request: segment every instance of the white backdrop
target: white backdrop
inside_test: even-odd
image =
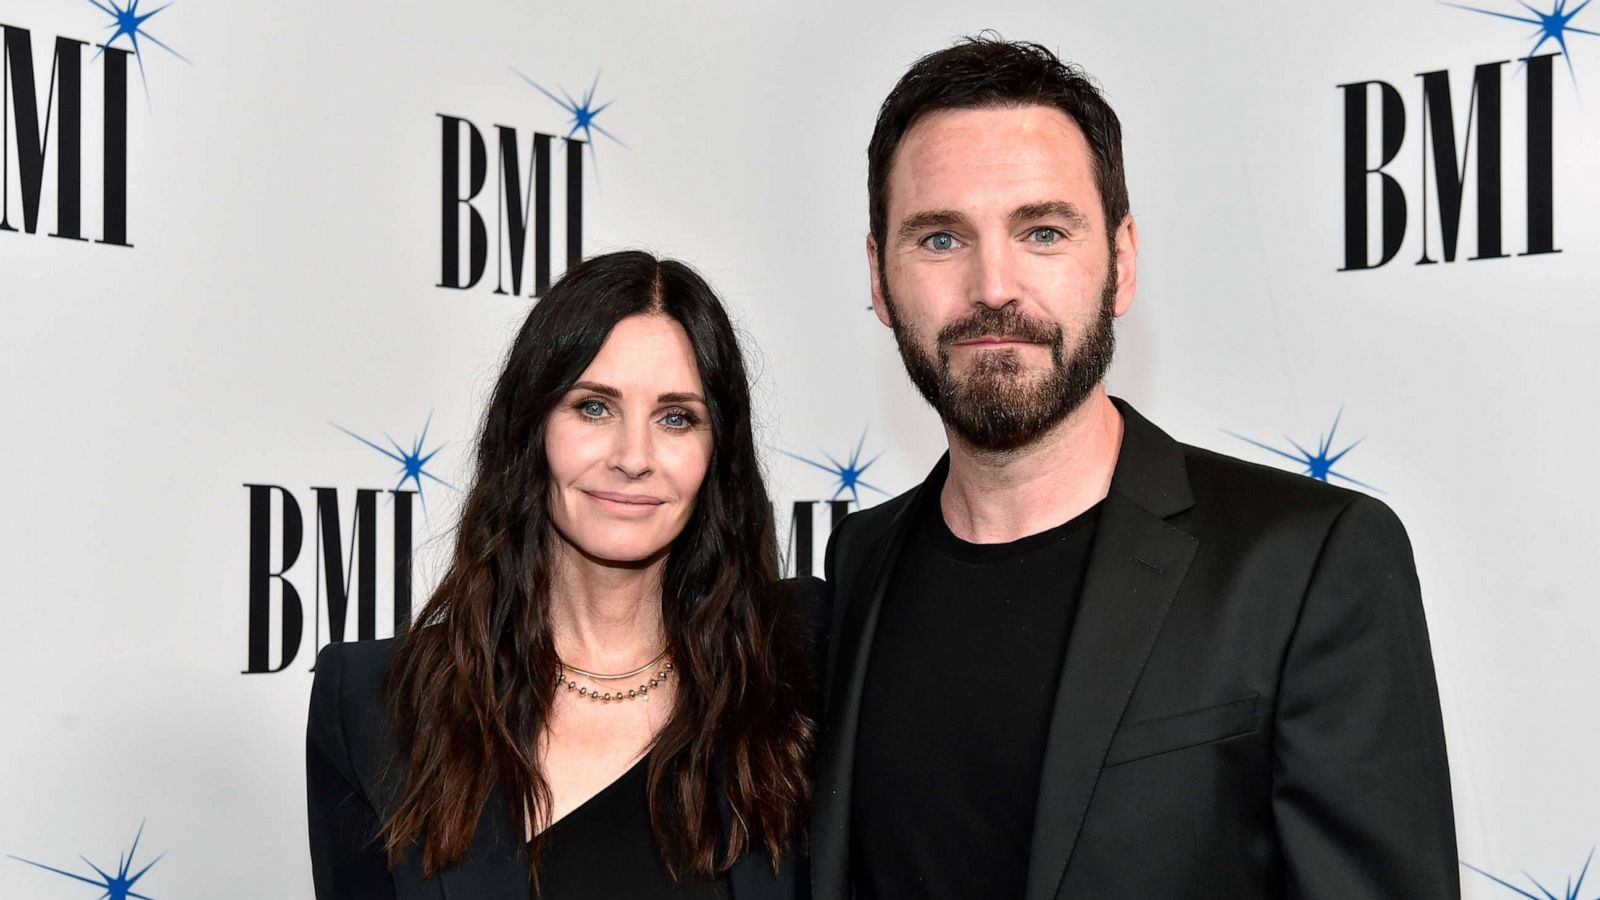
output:
[[[1600,38],[1569,31],[1553,77],[1555,254],[1474,261],[1477,195],[1471,158],[1458,261],[1420,266],[1424,213],[1437,259],[1438,213],[1423,201],[1422,72],[1449,70],[1460,142],[1475,65],[1502,60],[1505,249],[1524,251],[1526,78],[1537,26],[1423,0],[1323,4],[1031,2],[983,12],[961,3],[662,4],[179,2],[142,21],[139,60],[127,57],[127,248],[48,236],[57,226],[59,122],[50,131],[36,233],[25,233],[14,73],[32,63],[39,116],[45,116],[56,36],[92,42],[82,53],[83,235],[102,235],[103,77],[116,0],[0,0],[0,24],[30,33],[33,60],[9,60],[5,144],[6,231],[0,230],[0,470],[6,474],[0,643],[0,853],[97,879],[87,861],[113,874],[144,823],[129,877],[165,852],[134,889],[151,897],[310,897],[303,805],[303,727],[314,645],[329,638],[320,602],[316,488],[336,488],[346,566],[357,490],[396,488],[401,464],[358,439],[430,452],[415,513],[416,599],[437,579],[458,495],[469,474],[469,447],[487,387],[531,298],[495,294],[493,269],[471,290],[440,288],[442,114],[471,121],[490,143],[487,189],[474,203],[495,231],[496,124],[518,130],[524,173],[533,132],[566,136],[574,116],[529,84],[603,104],[583,172],[584,253],[639,245],[694,263],[727,298],[755,362],[763,440],[784,523],[796,502],[834,498],[840,480],[803,460],[865,463],[863,505],[913,486],[943,449],[937,423],[906,383],[890,335],[867,310],[865,149],[877,104],[912,58],[983,27],[1050,45],[1102,80],[1124,123],[1129,185],[1143,240],[1140,296],[1121,328],[1111,386],[1180,439],[1289,469],[1297,464],[1258,445],[1314,450],[1343,410],[1330,453],[1364,438],[1333,470],[1373,487],[1406,521],[1416,546],[1444,703],[1463,860],[1537,895],[1532,878],[1559,892],[1600,839],[1596,648],[1600,626],[1589,570],[1600,526],[1600,486],[1584,472],[1600,313],[1590,300],[1600,251],[1600,113],[1581,99],[1600,93]],[[1410,204],[1405,245],[1388,266],[1343,273],[1345,83],[1392,83],[1406,107],[1404,142],[1389,168]],[[247,674],[250,485],[276,485],[296,499],[306,530],[288,575],[307,616],[296,658],[280,672]],[[71,900],[95,888],[19,860],[0,858],[0,896]],[[376,498],[378,635],[388,634],[395,500]],[[564,155],[553,165],[556,272],[564,258]],[[274,572],[284,559],[282,494],[275,493],[265,532]],[[1468,898],[1516,896],[1487,877],[1463,870]],[[1530,17],[1511,0],[1477,0],[1483,11]],[[281,627],[282,581],[272,580],[273,632]],[[265,647],[272,668],[285,654],[276,636]],[[818,559],[829,516],[816,508]],[[1569,22],[1600,31],[1600,11]]]

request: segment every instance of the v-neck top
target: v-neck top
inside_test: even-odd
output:
[[[641,759],[608,786],[545,829],[540,862],[540,884],[531,895],[538,900],[589,900],[607,898],[694,900],[726,899],[732,896],[726,875],[715,880],[695,879],[674,882],[654,841],[649,820],[646,759]]]

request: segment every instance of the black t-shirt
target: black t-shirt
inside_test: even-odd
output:
[[[1046,733],[1098,516],[1098,505],[1063,525],[1004,544],[970,544],[955,537],[944,522],[936,494],[923,504],[923,512],[899,559],[884,600],[872,647],[861,708],[852,795],[852,877],[861,900],[1017,898],[1024,892]]]

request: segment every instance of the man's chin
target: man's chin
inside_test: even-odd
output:
[[[1050,371],[1023,368],[1012,370],[982,370],[957,373],[950,380],[952,396],[974,399],[986,398],[998,401],[1012,400],[1042,392],[1052,375]]]

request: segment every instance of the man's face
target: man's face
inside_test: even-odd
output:
[[[1113,355],[1112,320],[1129,309],[1136,284],[1137,234],[1130,216],[1108,233],[1087,141],[1072,119],[1053,107],[1027,106],[1014,108],[946,110],[926,115],[906,133],[894,156],[889,177],[885,245],[868,238],[875,310],[894,332],[911,379],[952,430],[975,449],[1008,450],[1030,443],[1075,410],[1100,382]]]

